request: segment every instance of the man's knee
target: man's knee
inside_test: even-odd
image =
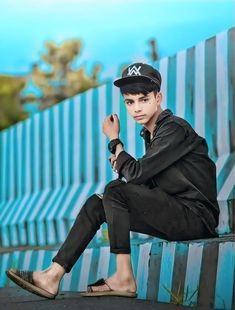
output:
[[[103,201],[104,209],[109,208],[112,204],[109,203],[114,200],[122,202],[124,202],[126,199],[123,188],[128,184],[126,182],[119,179],[117,179],[108,183],[105,187],[103,195]]]
[[[107,183],[104,189],[104,194],[113,189],[117,187],[119,187],[123,185],[124,184],[126,184],[126,182],[120,179],[117,179],[113,180],[111,182]]]
[[[95,194],[93,194],[86,200],[81,210],[81,212],[85,212],[89,217],[94,217],[94,216],[99,214],[99,215],[104,213],[103,209],[102,200]]]

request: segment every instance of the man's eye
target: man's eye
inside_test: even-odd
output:
[[[147,98],[144,98],[143,101],[146,102],[150,99]]]

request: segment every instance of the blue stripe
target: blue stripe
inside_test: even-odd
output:
[[[233,292],[235,284],[235,242],[228,242],[224,244],[220,244],[219,252],[218,265],[216,282],[215,297],[215,301],[214,305],[215,309],[232,309],[232,304]]]
[[[168,291],[172,291],[173,268],[174,264],[175,249],[176,243],[174,242],[171,243],[165,242],[163,244],[162,256],[161,267],[159,284],[158,299],[159,301],[164,302],[170,302],[171,298],[171,296]]]

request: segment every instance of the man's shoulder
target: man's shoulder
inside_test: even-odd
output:
[[[170,135],[173,139],[177,138],[178,139],[181,137],[187,141],[190,144],[200,140],[201,141],[205,139],[197,134],[197,133],[188,121],[181,117],[177,116],[172,113],[171,114],[163,120],[156,129],[154,133],[155,138],[160,137],[158,138],[166,137],[169,139]]]
[[[173,114],[170,115],[170,116],[164,119],[162,123],[161,123],[159,127],[163,129],[165,126],[168,127],[180,128],[184,129],[185,132],[194,132],[194,130],[193,128],[188,121],[183,118],[180,117]]]
[[[174,123],[182,127],[193,129],[189,122],[183,118],[175,115],[173,114],[172,113],[171,117],[166,120],[166,122],[169,122]]]

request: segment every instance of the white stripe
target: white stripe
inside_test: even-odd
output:
[[[30,196],[29,195],[25,195],[20,202],[20,204],[15,212],[17,212],[17,216],[19,214],[21,217],[22,215],[23,209],[25,212],[25,208],[22,208],[22,207],[27,200]],[[10,220],[11,220],[12,216],[12,213],[14,213],[14,209],[13,211],[12,208],[11,208],[6,216],[3,220],[1,224],[4,226],[4,225],[8,225]],[[10,204],[10,201],[14,201],[12,200],[9,201]],[[21,212],[19,211],[21,208]]]
[[[26,127],[25,143],[24,148],[25,146],[25,158],[23,159],[25,162],[25,181],[24,179],[25,185],[25,193],[23,194],[29,194],[31,191],[31,168],[32,170],[31,164],[31,160],[30,156],[31,150],[31,140],[30,142],[31,133],[30,135],[31,123],[32,119],[28,119],[25,123]]]
[[[80,119],[81,107],[80,96],[75,96],[74,99],[74,109],[73,113],[74,121],[74,141],[71,141],[74,143],[74,147],[73,160],[74,170],[73,172],[74,178],[73,182],[78,183],[80,182],[80,176],[81,172],[80,161],[81,152],[80,148],[81,144],[80,137],[80,132],[81,128]]]
[[[41,172],[42,177],[43,179],[42,186],[44,186],[44,188],[50,188],[53,177],[52,174],[52,166],[50,161],[51,153],[52,152],[53,154],[53,150],[50,149],[51,139],[50,133],[52,129],[51,126],[52,126],[49,117],[49,111],[51,110],[47,110],[42,113],[41,117],[43,117],[43,128],[44,126],[43,134],[44,132],[43,139],[43,143],[42,147],[44,151],[42,153],[44,163],[44,167],[43,172]]]
[[[7,146],[7,131],[3,131],[5,132],[1,133],[1,145],[2,143],[1,150],[1,193],[2,197],[1,198],[3,201],[6,200],[6,188],[7,184],[6,179],[7,173],[6,169],[7,165],[6,166],[7,160],[7,156],[8,156],[6,148]],[[20,182],[16,185],[19,187]],[[20,141],[18,140],[20,145],[21,145]],[[17,168],[19,168],[19,165],[17,165]],[[23,125],[19,126],[22,127],[22,126]],[[1,218],[1,214],[0,216]],[[19,177],[18,178],[19,180]]]
[[[61,163],[60,148],[60,126],[61,124],[59,122],[59,106],[55,106],[53,109],[53,113],[54,129],[54,133],[53,137],[54,143],[53,142],[54,147],[52,151],[53,151],[53,157],[54,167],[53,166],[54,173],[53,171],[54,187],[56,188],[60,188],[62,184],[61,183],[61,168],[60,161]]]
[[[229,154],[224,154],[219,157],[218,158],[216,162],[216,171],[217,179],[224,166],[229,156]]]
[[[124,104],[124,103],[119,101],[121,101],[120,95],[121,97],[120,92],[119,88],[118,88],[114,86],[112,88],[112,99],[111,97],[112,103],[113,113],[116,113],[120,118],[119,112],[120,114],[120,104]]]
[[[201,42],[201,43],[195,46],[195,130],[200,136],[205,137],[205,42]]]
[[[64,179],[63,177],[64,184],[65,186],[69,185],[70,177],[70,165],[69,161],[70,143],[73,141],[70,141],[70,139],[69,134],[72,129],[69,129],[70,125],[69,113],[70,105],[71,104],[69,100],[67,100],[63,102],[61,107],[63,111],[63,125],[61,123],[61,126],[63,126],[63,137],[64,142],[63,149],[63,156],[62,160],[64,161],[63,164],[63,173]]]
[[[41,214],[42,208],[43,204],[44,206],[44,201],[50,191],[51,190],[47,189],[40,193],[39,199],[38,199],[36,204],[32,207],[34,208],[30,208],[30,214],[28,214],[27,219],[30,222],[35,220],[37,215]],[[24,218],[25,220],[25,217]]]
[[[221,234],[230,233],[229,216],[229,209],[227,200],[223,201],[218,200],[219,208],[220,208],[219,223],[216,229],[219,234]]]
[[[39,143],[39,137],[40,133],[39,128],[39,113],[36,113],[34,117],[34,134],[33,138],[34,146],[33,144],[34,152],[34,157],[33,161],[34,163],[33,172],[34,176],[33,180],[34,186],[34,191],[38,192],[39,190],[40,169],[39,156],[41,149]]]
[[[146,299],[147,290],[147,286],[149,267],[149,262],[151,249],[152,243],[144,243],[146,244],[141,244],[139,247],[139,255],[137,271],[137,275],[136,279],[138,291],[138,298],[142,299]]]
[[[122,102],[123,100],[121,96],[120,91],[118,87],[113,86],[112,89],[112,99],[111,97],[112,105],[112,111],[118,115],[120,122],[120,126],[122,121],[120,118],[120,105],[125,103]],[[116,179],[118,176],[118,174],[112,170],[112,179]],[[111,170],[111,166],[110,164],[110,168]]]
[[[127,137],[127,151],[130,155],[135,156],[136,151],[136,147],[135,130],[135,123],[133,119],[127,113],[127,133],[126,131]]]
[[[52,236],[54,236],[54,241],[55,239],[54,232],[54,228],[50,233],[48,237],[46,234],[45,223],[45,219],[47,219],[46,215],[48,212],[48,210],[52,208],[54,201],[54,200],[58,194],[62,190],[59,188],[53,190],[51,195],[49,199],[44,207],[38,216],[37,223],[38,221],[38,232],[39,244],[44,244],[48,241],[46,241],[46,237],[48,238]]]
[[[32,251],[30,250],[23,252],[24,258],[22,266],[23,271],[24,270],[31,270],[31,261]]]
[[[184,118],[185,112],[185,82],[186,62],[186,52],[185,50],[177,53],[177,64],[176,83],[176,115]]]
[[[86,130],[87,140],[85,144],[86,148],[86,154],[85,152],[86,160],[86,170],[85,168],[86,176],[86,182],[92,182],[94,178],[93,177],[93,171],[94,171],[93,167],[94,163],[93,156],[93,150],[92,123],[93,116],[92,97],[92,90],[90,90],[86,92],[86,103],[85,101],[86,108],[85,106],[86,112]]]
[[[2,224],[2,222],[5,217],[6,214],[8,214],[8,208],[10,208],[10,204],[11,206],[12,202],[13,204],[15,199],[10,199],[12,200],[9,200],[5,202],[4,201],[1,205],[0,220],[1,226]]]
[[[14,134],[14,127],[13,127],[9,129],[9,139],[10,147],[9,154],[7,154],[7,155],[9,159],[9,169],[7,172],[10,183],[8,183],[9,185],[9,196],[10,198],[14,198],[15,194],[14,192],[15,188],[15,184],[14,180],[15,176],[14,177],[15,165],[15,161],[14,157],[15,151]]]
[[[218,156],[221,156],[223,154],[228,154],[230,149],[229,146],[229,124],[228,119],[229,113],[228,108],[229,104],[228,93],[228,57],[227,52],[228,54],[227,48],[228,44],[227,39],[227,31],[221,33],[216,36],[216,83],[217,94],[216,92],[217,100],[217,140]]]
[[[73,185],[70,189],[65,198],[63,201],[63,205],[59,208],[56,216],[57,219],[61,219],[63,218],[65,213],[73,198],[79,187],[79,185],[77,184],[75,185]]]
[[[83,291],[86,290],[88,282],[89,274],[90,270],[90,266],[91,262],[93,249],[91,248],[89,248],[84,251],[82,255],[82,260],[80,276],[79,283],[79,291]]]
[[[166,57],[161,59],[160,58],[159,65],[159,70],[161,74],[162,79],[161,90],[161,91],[163,95],[163,100],[161,105],[164,110],[167,106],[167,81],[168,73],[167,75],[168,67],[168,58]]]
[[[104,247],[100,247],[99,259],[98,263],[97,274],[97,279],[103,278],[107,278],[108,274],[109,263],[110,257],[110,247],[108,247],[102,246]]]
[[[79,197],[78,198],[78,199],[74,205],[74,208],[71,213],[71,217],[69,218],[75,219],[82,206],[85,202],[85,201],[88,197],[88,193],[90,192],[90,189],[92,185],[92,183],[85,183],[85,184]]]
[[[235,181],[235,166],[234,166],[231,171],[229,175],[223,185],[218,195],[218,200],[227,200],[234,186]]]
[[[64,241],[66,237],[68,232],[67,231],[64,224],[65,218],[65,214],[71,202],[79,187],[79,185],[77,184],[73,186],[72,186],[69,192],[70,193],[67,193],[66,197],[63,197],[63,202],[62,206],[60,203],[58,210],[55,212],[57,228],[58,236],[58,240],[59,242],[63,242]]]
[[[37,255],[37,259],[36,270],[42,270],[43,266],[43,262],[46,251],[42,250],[39,250]]]
[[[11,242],[11,245],[14,246],[19,245],[19,236],[18,232],[17,227],[15,224],[15,222],[17,222],[16,218],[14,217],[18,209],[17,205],[18,206],[21,200],[21,198],[16,198],[13,205],[11,205],[11,209],[13,212],[12,216],[10,218],[10,222],[9,229],[10,233],[9,237]]]
[[[18,196],[22,196],[23,195],[22,180],[22,151],[23,151],[22,147],[23,143],[22,142],[23,138],[22,133],[23,123],[19,123],[19,124],[17,127],[17,134],[18,150],[16,162],[17,176],[17,191]]]
[[[61,285],[61,290],[64,291],[70,291],[71,287],[72,276],[72,272],[68,273],[66,273],[63,278]]]
[[[103,132],[102,131],[102,126],[104,119],[106,116],[106,106],[107,102],[106,95],[106,85],[102,85],[98,90],[99,98],[99,119],[101,122],[100,130],[98,134],[99,134],[99,170],[100,178],[102,181],[106,180],[107,177],[106,172],[106,162],[107,158],[106,151],[106,138]]]
[[[55,216],[57,212],[59,206],[60,208],[61,204],[61,201],[63,201],[65,193],[66,193],[67,189],[67,187],[61,187],[56,198],[56,201],[53,202],[53,206],[54,207],[50,208],[49,214],[47,216],[46,221],[48,221],[48,222],[53,220],[54,218],[55,220]]]
[[[187,291],[188,293],[188,299],[184,301],[184,305],[190,305],[191,302],[196,304],[197,300],[199,283],[200,283],[200,277],[202,258],[204,243],[192,243],[190,244],[189,245],[187,263],[185,281],[184,289],[184,293],[185,295]],[[192,299],[190,297],[193,295]]]

